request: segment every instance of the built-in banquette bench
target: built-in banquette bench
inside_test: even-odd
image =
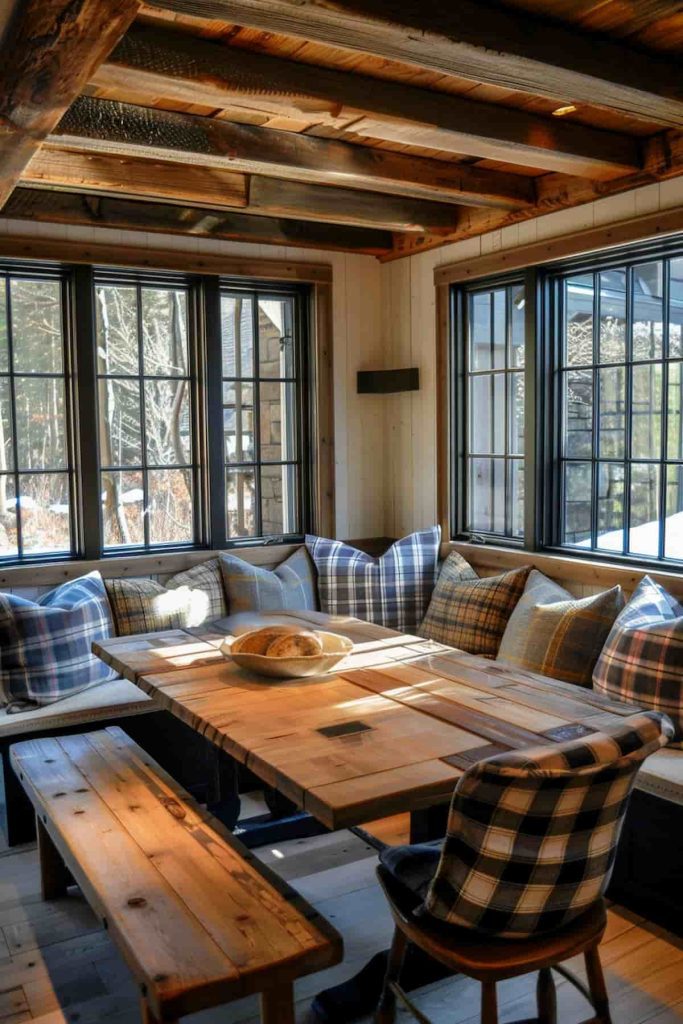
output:
[[[12,747],[11,764],[36,811],[43,899],[62,897],[71,879],[76,882],[126,961],[140,987],[143,1024],[172,1024],[180,1017],[260,992],[262,1024],[295,1024],[293,980],[340,962],[342,955],[342,938],[304,899],[253,857],[219,822],[202,809],[121,729],[112,728],[73,736],[24,741]]]
[[[624,903],[680,931],[683,907],[672,896],[683,891],[683,861],[677,837],[683,834],[683,751],[666,749],[652,756],[639,774],[614,877],[613,892]],[[106,684],[42,710],[10,715],[0,711],[0,741],[10,808],[15,798],[25,804],[25,797],[7,769],[9,745],[18,738],[78,731],[94,722],[109,724],[119,722],[147,748],[156,738],[161,740],[152,753],[173,747],[165,741],[168,717],[131,683],[121,680]],[[522,550],[467,543],[445,543],[440,554],[444,557],[453,549],[458,550],[482,577],[530,564],[580,598],[620,584],[628,599],[646,573],[638,569],[590,559],[531,553]],[[36,568],[18,567],[0,571],[0,588],[29,596],[97,568],[105,578],[150,576],[163,583],[169,576],[213,557],[213,551],[196,551],[172,554],[109,559],[93,563],[74,562]],[[231,552],[265,568],[275,567],[297,549],[291,545],[266,545],[236,549]],[[683,577],[680,573],[660,572],[649,574],[677,598],[683,600]],[[379,554],[391,541],[381,538],[356,544],[372,554]],[[10,811],[9,829],[14,842],[22,838],[21,817],[16,818],[19,827],[14,828]]]

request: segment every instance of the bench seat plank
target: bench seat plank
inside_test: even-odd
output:
[[[302,898],[268,871],[117,727],[87,734],[21,743],[12,748],[12,762],[37,810],[39,818],[91,905],[105,921],[138,981],[152,1013],[160,1019],[175,1018],[249,994],[274,989],[302,975],[340,961],[341,941],[334,931]]]

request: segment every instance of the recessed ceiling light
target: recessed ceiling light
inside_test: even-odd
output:
[[[574,104],[569,104],[559,107],[552,111],[553,116],[560,117],[574,112],[578,109]]]

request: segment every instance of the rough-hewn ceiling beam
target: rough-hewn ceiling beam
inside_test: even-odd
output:
[[[504,88],[552,97],[565,102],[589,103],[676,128],[683,118],[680,69],[673,58],[651,54],[520,11],[484,4],[476,0],[459,0],[455,3],[421,3],[416,0],[151,0],[152,5],[207,18],[222,18],[242,25],[296,36],[394,60]]]
[[[388,136],[404,143],[419,144],[420,133],[429,135],[428,147],[537,168],[595,178],[614,177],[639,167],[638,146],[632,138],[517,110],[393,82],[244,51],[191,36],[135,24],[93,76],[92,84],[114,91],[122,101],[136,95],[163,96],[171,100],[219,107],[249,101],[281,107],[283,114],[305,117],[371,114],[392,120],[379,123]],[[492,202],[518,196],[510,176],[475,168],[461,168],[461,184]]]
[[[454,163],[436,161],[283,131],[182,114],[83,96],[74,103],[48,140],[62,148],[178,161],[249,173],[255,173],[418,198],[511,209],[529,206],[534,200],[534,183],[509,174],[495,179]],[[492,193],[492,181],[496,180],[496,194]]]
[[[109,52],[129,26],[139,7],[138,0],[15,0],[10,18],[3,18],[2,45],[0,52],[0,208],[11,193],[20,175],[42,141],[55,126],[67,108],[87,83],[99,63]]]
[[[375,255],[386,254],[392,244],[392,236],[390,232],[340,225],[329,225],[249,215],[238,212],[153,203],[122,199],[17,187],[1,215],[7,218],[131,230],[177,234],[215,239],[362,252]]]
[[[319,185],[254,176],[249,179],[233,172],[169,162],[73,152],[68,150],[44,150],[35,156],[21,178],[26,185],[70,191],[86,191],[104,195],[124,195],[130,198],[143,197],[217,209],[243,207],[246,213],[378,228],[382,230],[444,233],[452,231],[458,222],[461,206]]]

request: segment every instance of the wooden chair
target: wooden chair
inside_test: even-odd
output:
[[[482,983],[481,1024],[498,1024],[496,982],[539,971],[537,986],[538,1024],[555,1024],[557,1019],[555,987],[551,971],[552,967],[578,988],[595,1009],[595,1015],[585,1024],[611,1024],[608,998],[598,950],[606,925],[605,905],[602,899],[579,918],[554,934],[519,940],[492,939],[467,929],[450,927],[413,914],[416,905],[408,900],[387,871],[380,866],[378,872],[396,927],[390,954],[384,989],[376,1018],[377,1024],[394,1024],[397,995],[421,1024],[428,1024],[427,1019],[415,1006],[399,985],[401,968],[408,943],[412,943],[453,972],[474,978]],[[584,954],[589,988],[562,966],[563,962],[579,954]]]
[[[394,1022],[397,995],[422,1023],[426,1021],[398,985],[406,945],[411,942],[439,963],[482,982],[482,1024],[497,1024],[496,982],[538,970],[538,1024],[556,1024],[556,1005],[553,967],[582,990],[595,1009],[594,1024],[610,1024],[609,1004],[597,949],[607,924],[603,896],[608,885],[622,825],[638,768],[648,756],[667,743],[673,734],[672,723],[662,714],[647,712],[626,717],[619,725],[569,741],[503,753],[473,765],[458,781],[450,807],[448,829],[442,851],[432,845],[387,848],[380,854],[379,876],[397,926],[377,1018],[378,1024]],[[585,956],[589,985],[588,990],[561,965],[577,953]]]

